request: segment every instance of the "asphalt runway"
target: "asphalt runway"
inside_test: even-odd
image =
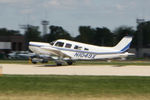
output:
[[[82,75],[99,76],[132,76],[150,76],[150,66],[133,66],[135,65],[129,66],[125,66],[107,65],[80,65],[64,66],[46,65],[42,65],[36,64],[38,65],[28,64],[1,64],[1,69],[2,74],[17,75]]]

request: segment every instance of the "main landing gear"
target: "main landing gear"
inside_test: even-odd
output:
[[[73,63],[73,61],[69,60],[70,61],[59,60],[55,60],[56,65],[58,66],[62,66],[62,65],[67,63],[68,65],[72,65]]]
[[[37,64],[38,62],[43,63],[48,63],[48,59],[36,58],[32,58],[31,61],[33,64]]]
[[[57,66],[62,66],[62,65],[67,63],[68,65],[72,65],[73,63],[73,61],[71,60],[63,61],[65,60],[57,59],[51,59],[54,60]],[[36,58],[32,58],[31,61],[33,64],[42,63],[48,63],[48,59],[49,61],[48,57],[47,59],[41,58],[34,57]]]
[[[73,61],[67,61],[68,66],[69,65],[72,65],[73,63]]]

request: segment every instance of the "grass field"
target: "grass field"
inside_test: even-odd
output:
[[[111,62],[103,61],[77,61],[76,64],[79,65],[90,65],[88,64],[95,65],[123,65],[121,66],[126,65],[150,65],[150,60],[132,60],[128,61],[130,60],[124,61],[112,60]]]
[[[93,65],[123,65],[121,66],[126,65],[150,65],[150,60],[149,59],[147,60],[130,60],[124,61],[112,60],[111,62],[103,61],[77,61],[73,64],[76,65],[90,65],[88,64]],[[30,61],[26,60],[0,60],[0,64],[32,64]],[[50,60],[48,64],[52,64],[55,65],[55,62],[51,61]],[[37,63],[40,64],[42,63]]]
[[[129,77],[109,76],[30,76],[2,75],[4,76],[0,76],[0,100],[27,100],[25,99],[32,100],[149,100],[150,96],[150,77]]]

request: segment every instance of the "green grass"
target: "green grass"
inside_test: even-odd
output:
[[[150,65],[150,60],[131,60],[123,61],[113,60],[110,62],[105,61],[101,61],[97,60],[99,61],[77,61],[73,64],[76,65],[118,65],[122,66],[127,65]],[[29,63],[29,61],[27,60],[0,60],[0,63],[6,64],[33,64],[31,62]],[[48,65],[49,64],[53,64],[54,66],[55,62],[53,61],[49,61]],[[40,64],[42,63],[37,63]]]
[[[11,59],[13,60],[0,60],[0,63],[3,64],[32,64],[31,61],[27,60],[17,60]],[[53,64],[53,62],[51,61],[48,63]],[[39,62],[38,64],[40,64]]]
[[[76,62],[76,65],[90,65],[88,64],[95,65],[121,65],[119,66],[128,65],[150,65],[150,60],[132,60],[128,61],[130,60],[124,61],[112,60],[111,62],[103,61],[80,61]]]
[[[28,64],[30,62],[27,60],[0,60],[0,63],[7,64]]]
[[[94,76],[18,76],[12,75],[14,76],[5,75],[0,77],[0,93],[12,93],[31,92],[39,92],[57,94],[84,94],[91,95],[110,94],[116,95],[123,94],[143,94],[147,93],[150,94],[150,77],[116,77]]]
[[[26,76],[8,75],[4,75],[0,77],[0,100],[24,100],[27,98],[30,100],[41,100],[39,99],[46,100],[93,100],[91,99],[98,100],[141,100],[141,99],[145,100],[149,100],[150,96],[150,77],[134,77],[104,76]]]

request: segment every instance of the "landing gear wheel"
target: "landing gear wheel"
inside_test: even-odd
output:
[[[32,58],[31,61],[33,64],[37,64],[37,61],[35,59],[37,58]]]
[[[37,64],[37,62],[32,62],[33,64]]]
[[[69,65],[72,65],[74,63],[70,61],[66,63]]]
[[[62,66],[62,64],[61,63],[57,63],[57,66]]]

